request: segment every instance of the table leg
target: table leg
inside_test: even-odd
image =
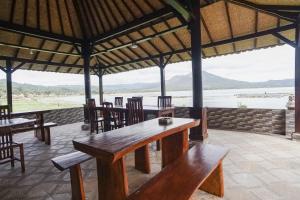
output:
[[[187,151],[189,147],[188,138],[188,129],[185,130],[169,136],[162,139],[162,167],[164,167],[175,160],[180,156]]]
[[[150,169],[150,161],[149,154],[150,154],[148,145],[146,145],[136,150],[135,151],[135,168],[140,171],[144,173],[145,173],[149,174],[151,170]]]
[[[39,140],[44,141],[45,141],[45,136],[44,129],[43,124],[44,126],[44,120],[43,113],[37,113],[36,116],[38,124],[37,123],[38,127],[35,131],[35,135]]]
[[[98,199],[101,200],[125,200],[128,195],[128,183],[126,171],[125,166],[124,158],[122,158],[117,161],[113,163],[109,163],[102,161],[99,159],[97,159],[98,184]]]

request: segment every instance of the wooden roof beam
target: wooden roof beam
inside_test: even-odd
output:
[[[184,18],[186,22],[189,22],[192,17],[192,13],[182,4],[177,0],[164,0],[165,3],[169,5],[174,9]]]
[[[39,52],[50,53],[63,55],[74,56],[80,56],[82,55],[78,54],[66,52],[51,50],[44,49],[31,47],[27,46],[20,45],[16,45],[3,42],[0,42],[0,46],[5,46],[13,48],[28,50],[30,51],[30,50]]]
[[[267,5],[259,4],[259,8],[260,7],[267,10],[283,11],[300,11],[300,6],[298,5],[299,6],[293,5]]]
[[[251,39],[267,35],[284,31],[290,30],[295,28],[296,26],[295,24],[292,24],[288,25],[263,31],[246,35],[241,36],[224,40],[210,43],[202,45],[202,48],[210,48],[216,46],[223,45],[235,42],[243,41],[244,40]],[[178,50],[159,54],[148,57],[138,59],[129,61],[127,62],[111,65],[104,68],[111,68],[123,65],[127,65],[136,63],[141,62],[147,60],[151,60],[156,59],[161,57],[159,56],[169,56],[173,54],[183,53],[191,51],[191,48],[186,48]]]
[[[187,28],[188,26],[187,24],[183,24],[169,29],[158,33],[155,33],[151,35],[146,36],[141,39],[138,40],[134,40],[128,43],[124,44],[108,49],[98,52],[95,53],[90,56],[93,56],[103,54],[109,52],[120,49],[132,46],[134,44],[138,44],[154,39],[154,38],[162,36],[170,33],[175,32],[182,29]]]
[[[290,40],[279,33],[275,32],[277,33],[273,33],[272,35],[280,39],[280,40],[293,47],[296,48],[296,43]]]
[[[16,58],[4,56],[0,56],[0,60],[9,60],[19,62],[29,63],[36,64],[46,65],[57,66],[64,67],[81,68],[82,70],[82,65],[71,64],[61,63],[45,61],[37,60],[28,59],[20,58]]]
[[[285,13],[278,12],[273,10],[269,10],[258,4],[253,3],[245,0],[223,0],[237,5],[252,9],[265,13],[271,15],[278,17],[279,17],[288,21],[292,22],[296,22],[296,19],[292,16]]]
[[[75,38],[57,34],[52,33],[40,30],[33,28],[22,26],[23,25],[14,24],[4,21],[0,20],[0,29],[12,32],[24,34],[30,36],[37,37],[43,39],[51,40],[53,41],[66,43],[71,44],[77,43],[75,44],[81,44],[83,40]]]
[[[174,15],[172,9],[168,8],[164,8],[147,15],[146,15],[131,22],[121,26],[111,31],[107,32],[104,33],[98,36],[91,39],[91,40],[95,45],[103,42],[118,37],[127,33],[134,30],[143,28],[146,24],[148,27],[148,24],[152,22],[157,21],[165,17],[169,17]]]

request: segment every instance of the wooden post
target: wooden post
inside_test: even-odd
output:
[[[300,14],[297,19],[296,34],[296,38],[295,59],[295,132],[300,132]]]
[[[104,75],[103,68],[102,70],[99,64],[98,66],[98,70],[99,86],[99,98],[100,106],[103,102],[103,73]]]
[[[84,74],[85,98],[86,100],[91,98],[91,92],[90,75],[90,61],[91,49],[91,45],[87,42],[86,42],[82,44],[82,54],[83,60]]]
[[[192,5],[193,17],[190,24],[191,32],[191,40],[192,62],[192,66],[193,88],[193,107],[191,113],[191,117],[199,119],[203,118],[202,117],[203,100],[202,81],[202,57],[201,52],[202,54],[201,35],[201,25],[200,4],[200,0],[194,0],[193,2],[192,0]],[[192,129],[191,128],[190,139],[197,140],[202,140],[206,137],[204,133],[203,135],[202,125],[198,126],[200,127],[196,127]]]
[[[161,96],[165,96],[166,94],[165,79],[165,66],[166,66],[164,62],[164,57],[162,56],[160,56],[159,64],[160,72],[161,89]]]
[[[12,101],[12,64],[11,60],[6,60],[6,79],[7,95],[7,104],[9,105],[10,109],[11,113],[13,108]]]

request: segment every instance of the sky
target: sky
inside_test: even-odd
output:
[[[222,56],[203,60],[203,70],[213,74],[227,78],[252,82],[286,79],[294,77],[294,49],[287,45],[282,46],[246,52],[238,54]],[[83,75],[67,74],[48,72],[38,72],[22,70],[17,70],[12,77],[14,82],[41,85],[83,85],[84,82]],[[103,80],[103,84],[109,85],[138,83],[143,82],[159,82],[160,80],[159,67],[153,67],[151,68],[104,76]],[[166,78],[167,80],[177,75],[183,75],[191,73],[191,62],[181,62],[183,63],[169,64],[166,68]],[[95,76],[91,76],[91,85],[98,85],[98,78]],[[5,78],[5,75],[1,70],[0,75],[0,79]]]

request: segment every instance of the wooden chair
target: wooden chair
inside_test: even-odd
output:
[[[6,127],[7,128],[0,128],[0,164],[4,164],[5,163],[10,162],[12,167],[14,167],[14,161],[16,160],[21,162],[22,173],[23,172],[25,172],[25,168],[24,155],[23,143],[17,143],[13,142],[12,133],[11,129]],[[20,158],[15,157],[14,152],[14,148],[18,148],[17,147],[19,148],[20,156]]]
[[[158,107],[171,107],[172,105],[172,96],[158,96]]]
[[[144,117],[143,104],[142,98],[128,98],[127,109],[128,107],[128,125],[131,125],[144,121]]]
[[[121,107],[123,106],[123,97],[115,97],[115,106],[118,107],[118,106]]]
[[[97,135],[99,133],[99,129],[102,130],[103,130],[103,116],[102,118],[98,112],[97,114],[95,99],[88,99],[87,102],[87,106],[89,115],[90,127],[90,132],[92,133],[96,130]]]
[[[119,112],[113,109],[113,104],[110,102],[105,102],[101,105],[103,106],[103,111],[104,127],[104,131],[109,131],[115,129],[121,128],[121,127],[125,126],[124,119],[124,114],[123,112]]]
[[[1,105],[0,108],[0,120],[10,119],[11,117],[10,112],[11,114],[10,110],[10,107],[7,105]]]

